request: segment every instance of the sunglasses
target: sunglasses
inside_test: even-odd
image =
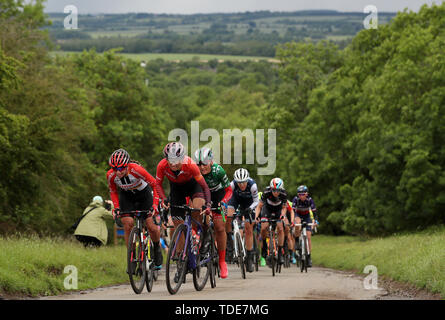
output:
[[[119,171],[120,172],[126,169],[128,167],[124,166],[126,167],[113,167],[111,168],[115,171]]]
[[[280,192],[280,190],[278,189],[272,189],[272,192]]]
[[[196,165],[201,166],[206,166],[210,164],[210,162],[208,163],[200,162]]]
[[[298,193],[298,196],[307,196],[307,193]]]

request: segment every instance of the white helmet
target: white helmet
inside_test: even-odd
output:
[[[270,185],[271,189],[276,190],[283,190],[284,188],[284,183],[282,179],[278,178],[274,178],[270,181]]]
[[[237,169],[234,174],[234,180],[237,182],[245,182],[250,178],[249,173],[246,169],[242,168],[238,169]]]

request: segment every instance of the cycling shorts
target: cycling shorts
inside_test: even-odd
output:
[[[148,184],[143,190],[139,191],[135,190],[136,191],[125,191],[121,189],[119,192],[119,200],[120,210],[126,212],[124,211],[146,210],[150,210],[153,205],[153,198],[151,189]]]
[[[191,199],[200,198],[204,199],[204,193],[201,187],[194,178],[193,178],[185,183],[181,184],[170,182],[170,201],[171,205],[176,206],[182,206],[186,205],[186,198],[188,197]],[[179,217],[184,218],[185,216],[184,210],[172,207],[171,210],[171,217]]]
[[[274,219],[279,219],[281,215],[282,207],[280,206],[273,207],[266,205],[265,204],[262,208],[260,216],[261,218]]]

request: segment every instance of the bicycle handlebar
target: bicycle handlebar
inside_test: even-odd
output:
[[[148,209],[150,210],[143,210],[125,211],[118,211],[120,212],[116,215],[119,216],[119,217],[124,215],[133,216],[140,214],[144,214],[147,213],[147,218],[148,218],[154,215],[153,213],[153,209]]]

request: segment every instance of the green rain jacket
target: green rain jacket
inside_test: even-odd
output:
[[[104,218],[113,218],[111,211],[115,206],[111,205],[111,210],[109,211],[105,209],[100,201],[94,201],[89,204],[89,206],[84,210],[83,214],[91,210],[80,222],[73,235],[78,235],[94,237],[101,241],[104,245],[107,243],[108,233],[107,227]]]

